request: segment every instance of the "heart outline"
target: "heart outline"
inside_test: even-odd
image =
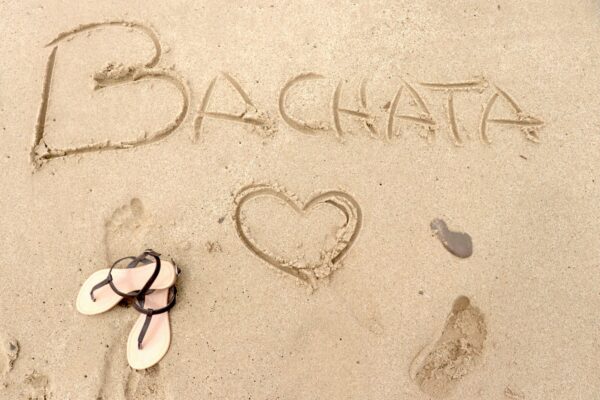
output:
[[[350,232],[348,240],[338,239],[330,254],[329,262],[332,266],[336,267],[353,245],[357,238],[362,226],[362,211],[358,203],[352,196],[340,190],[325,191],[312,196],[304,203],[278,186],[267,184],[252,184],[242,188],[235,197],[235,209],[233,217],[236,231],[245,246],[255,255],[272,266],[309,284],[315,290],[317,286],[317,277],[312,268],[302,268],[283,257],[277,256],[262,248],[251,239],[244,230],[242,218],[242,208],[248,201],[261,196],[272,196],[282,200],[299,214],[307,213],[319,205],[326,203],[335,207],[345,215],[347,221],[342,228],[345,233],[341,235],[342,239]],[[355,221],[351,230],[351,221]]]

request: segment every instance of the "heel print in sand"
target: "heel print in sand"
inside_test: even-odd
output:
[[[413,362],[410,369],[411,378],[417,383],[423,392],[435,398],[442,398],[448,396],[464,376],[468,374],[480,363],[487,334],[487,329],[484,317],[480,310],[471,304],[469,297],[459,296],[454,302],[452,309],[447,319],[444,327],[437,341],[422,349]]]
[[[188,110],[190,97],[188,88],[183,79],[172,70],[157,67],[162,53],[162,48],[155,32],[150,28],[141,23],[122,21],[111,21],[81,25],[69,31],[63,32],[46,45],[51,49],[47,62],[42,91],[41,102],[38,113],[33,146],[31,152],[31,160],[38,169],[43,163],[56,158],[85,153],[108,150],[126,149],[158,141],[168,136],[183,123]],[[90,143],[80,142],[67,146],[58,144],[63,148],[56,148],[54,144],[49,143],[46,130],[49,121],[48,108],[52,97],[55,69],[61,46],[77,37],[83,34],[89,35],[94,31],[102,30],[108,27],[116,27],[128,31],[135,31],[140,33],[150,40],[155,52],[149,60],[130,65],[125,65],[114,62],[106,63],[104,67],[92,75],[94,82],[91,99],[96,98],[106,90],[124,85],[130,85],[145,81],[164,82],[173,86],[181,94],[181,105],[179,110],[167,124],[151,132],[144,131],[139,133],[131,134],[119,140],[112,140],[108,138]],[[136,107],[131,107],[134,112]]]
[[[129,370],[125,384],[125,400],[146,399],[164,400],[170,398],[165,394],[167,385],[167,383],[162,376],[159,365],[158,364],[148,369],[139,371],[131,369]]]
[[[355,241],[360,230],[362,222],[362,212],[356,200],[348,194],[340,190],[323,192],[312,197],[307,201],[301,201],[296,196],[277,186],[265,184],[252,184],[241,189],[235,199],[234,221],[236,230],[244,245],[253,253],[276,268],[298,278],[316,288],[318,280],[328,277],[339,267],[341,261]],[[323,238],[303,225],[313,212],[317,214],[321,227],[325,220],[331,228]],[[275,213],[277,206],[284,206],[294,211],[283,216]],[[293,236],[304,226],[306,233],[302,238]],[[285,246],[284,241],[294,242],[294,246]],[[282,251],[294,252],[293,256]],[[295,225],[289,221],[294,218]]]

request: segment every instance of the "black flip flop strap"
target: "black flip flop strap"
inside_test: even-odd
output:
[[[143,287],[138,291],[136,295],[135,294],[136,299],[140,299],[144,297],[150,289],[150,288],[158,276],[160,272],[161,266],[161,262],[160,255],[152,250],[148,249],[143,253],[150,256],[154,258],[156,262],[156,265],[152,275],[147,281]]]
[[[147,309],[143,307],[143,299],[141,302],[141,306],[137,301],[133,303],[133,306],[137,311],[146,315],[142,328],[138,336],[138,349],[142,350],[142,345],[143,341],[148,329],[153,316],[159,314],[164,313],[168,311],[175,306],[176,302],[177,292],[175,285],[170,290],[170,298],[167,305],[161,308],[157,309]]]
[[[90,296],[94,302],[95,301],[94,292],[98,289],[108,284],[114,292],[123,297],[130,298],[138,296],[143,291],[145,294],[160,272],[160,261],[159,254],[150,249],[146,249],[141,255],[136,257],[130,256],[122,258],[114,262],[109,270],[107,278],[95,285],[90,292]],[[148,255],[152,256],[157,260],[157,264],[152,275],[141,290],[133,291],[128,293],[124,293],[119,290],[116,287],[113,282],[112,271],[117,264],[124,260],[130,259],[134,260],[128,264],[126,268],[135,268],[141,262],[147,259]]]
[[[130,257],[125,257],[115,261],[109,270],[107,278],[97,284],[92,288],[90,292],[90,296],[94,302],[96,299],[94,293],[96,290],[108,284],[110,285],[112,290],[116,293],[123,297],[129,297],[129,295],[122,292],[117,289],[112,282],[113,278],[112,275],[112,271],[115,266],[124,260],[131,259],[135,260],[128,264],[128,269],[135,261],[137,257],[128,256]]]

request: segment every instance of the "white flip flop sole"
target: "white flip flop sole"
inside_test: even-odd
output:
[[[139,370],[148,368],[156,364],[162,359],[169,349],[171,338],[171,334],[169,316],[169,311],[159,314],[154,314],[151,319],[147,330],[143,339],[142,347],[138,349],[138,338],[146,319],[146,315],[141,313],[139,317],[130,332],[127,343],[127,357],[129,365],[134,369]],[[159,309],[167,306],[169,299],[169,289],[163,289],[154,291],[145,296],[144,305],[144,309]]]

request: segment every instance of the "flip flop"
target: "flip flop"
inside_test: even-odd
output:
[[[77,296],[76,307],[79,312],[86,315],[95,315],[106,311],[112,308],[124,298],[142,298],[150,289],[167,289],[175,284],[177,273],[177,267],[167,261],[160,259],[160,255],[149,248],[137,257],[125,257],[116,261],[109,269],[103,269],[95,272],[84,282]],[[133,259],[126,268],[114,269],[116,265],[127,259]],[[149,257],[155,258],[153,262]]]
[[[155,290],[149,293],[141,300],[137,299],[132,306],[141,314],[129,334],[127,344],[127,357],[129,365],[134,369],[139,370],[148,368],[158,363],[167,352],[170,346],[171,336],[169,317],[168,311],[175,305],[177,291],[174,285],[171,289],[165,289]]]

